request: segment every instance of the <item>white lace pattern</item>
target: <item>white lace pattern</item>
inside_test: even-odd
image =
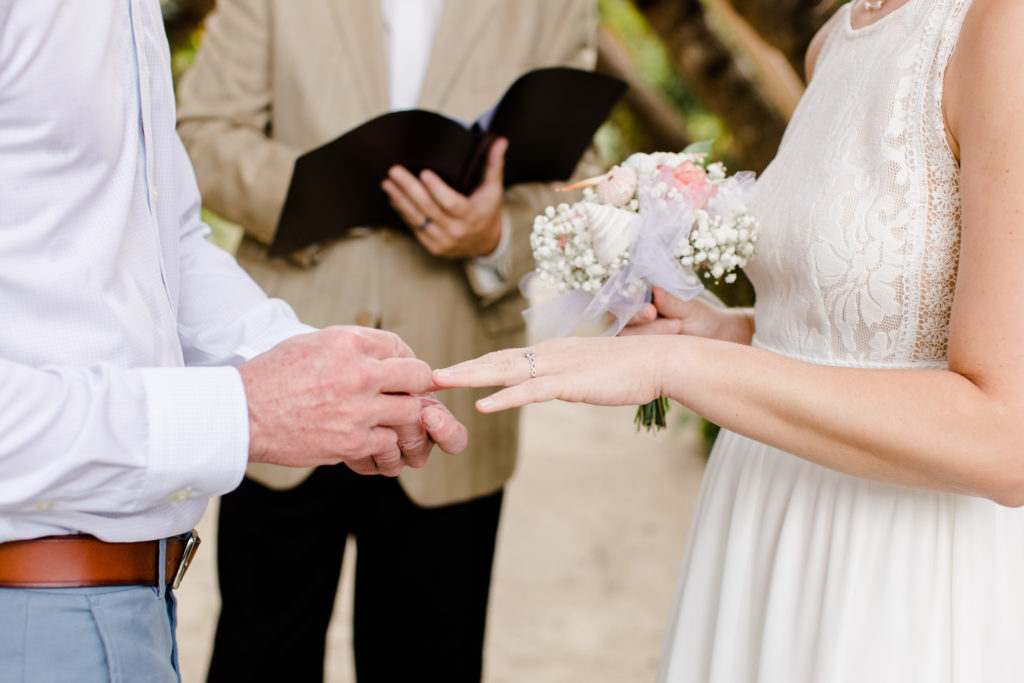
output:
[[[747,269],[757,293],[755,345],[818,363],[871,367],[945,367],[948,347],[948,333],[960,242],[959,168],[948,146],[941,106],[943,77],[970,0],[912,0],[868,27],[852,29],[849,4],[840,9],[838,24],[821,50],[809,88],[820,92],[804,98],[791,121],[778,155],[759,180],[752,207],[765,220],[756,259]]]

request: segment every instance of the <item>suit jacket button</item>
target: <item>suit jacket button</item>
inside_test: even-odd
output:
[[[355,324],[359,326],[368,327],[373,326],[373,317],[370,312],[365,311],[361,311],[356,315],[355,320]]]

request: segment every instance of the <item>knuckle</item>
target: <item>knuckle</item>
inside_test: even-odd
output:
[[[404,452],[418,451],[426,446],[430,442],[426,435],[421,433],[405,439],[400,439],[397,443],[398,447]]]
[[[353,453],[359,454],[363,454],[367,452],[369,444],[369,436],[368,432],[362,430],[358,430],[348,436],[346,440],[346,445],[348,450]]]
[[[347,355],[357,351],[361,346],[361,341],[360,336],[357,331],[349,327],[341,326],[331,326],[322,330],[332,353],[338,353]]]
[[[373,374],[369,368],[360,364],[358,365],[354,364],[345,370],[347,383],[350,390],[358,394],[363,394],[371,389],[373,382]]]
[[[378,466],[383,467],[390,466],[400,462],[402,455],[397,451],[374,455],[374,459]]]

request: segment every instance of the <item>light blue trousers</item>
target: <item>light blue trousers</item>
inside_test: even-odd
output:
[[[172,592],[144,586],[52,589],[0,589],[0,681],[7,683],[134,683],[143,682],[180,683],[176,638],[176,602]]]

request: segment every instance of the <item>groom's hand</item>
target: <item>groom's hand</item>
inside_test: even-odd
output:
[[[401,166],[392,166],[381,186],[388,195],[392,206],[409,226],[412,232],[430,253],[445,258],[460,259],[484,256],[493,252],[499,244],[502,228],[504,154],[508,146],[508,141],[500,137],[490,147],[483,182],[470,196],[463,195],[449,186],[435,173],[426,169],[417,177]]]
[[[422,411],[420,419],[417,423],[396,427],[399,448],[406,464],[411,467],[420,467],[425,464],[432,449],[435,444],[447,453],[453,454],[462,451],[468,443],[468,433],[465,427],[459,423],[446,407],[431,394],[423,394],[419,396]]]
[[[250,429],[250,461],[295,466],[314,466],[344,462],[357,473],[397,475],[405,465],[422,466],[435,440],[443,449],[455,452],[465,445],[465,430],[445,409],[439,413],[434,401],[425,405],[421,396],[431,384],[431,371],[398,336],[384,331],[359,327],[335,327],[292,338],[239,367],[247,397]],[[436,433],[429,425],[429,420],[440,423]]]

